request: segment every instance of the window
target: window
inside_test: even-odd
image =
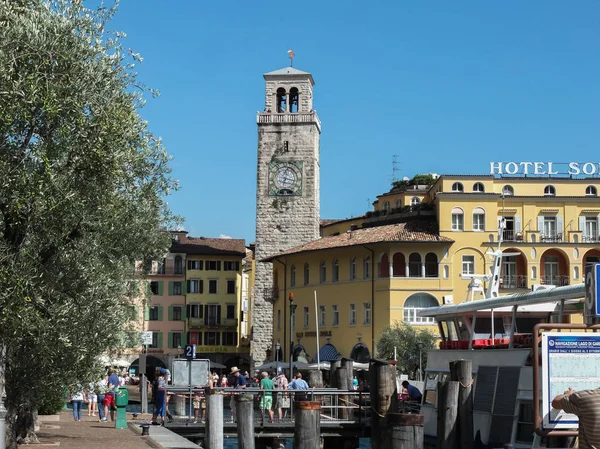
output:
[[[339,324],[339,313],[338,306],[336,305],[332,305],[332,326],[338,326]]]
[[[235,294],[236,292],[236,281],[234,280],[227,280],[227,294]],[[210,288],[210,283],[209,286]]]
[[[201,260],[188,260],[187,263],[187,269],[190,270],[202,270],[203,268],[203,261]]]
[[[545,187],[544,191],[544,195],[549,196],[555,196],[556,194],[556,190],[554,186],[550,185],[549,185]]]
[[[319,307],[319,327],[325,327],[326,325],[326,307],[322,305],[320,306]]]
[[[473,192],[477,192],[481,193],[485,192],[485,189],[483,183],[479,182],[478,182],[473,185]]]
[[[589,186],[587,186],[585,192],[586,196],[597,196],[597,189],[595,186],[591,185]]]
[[[235,319],[235,307],[237,307],[233,304],[229,304],[227,305],[226,306],[226,319]]]
[[[220,345],[220,332],[212,331],[208,331],[210,332],[204,332],[204,345],[209,346],[213,346]]]
[[[290,112],[292,113],[296,113],[298,112],[299,104],[299,95],[298,90],[295,86],[290,89]]]
[[[353,326],[356,325],[356,305],[354,304],[349,304],[349,325]]]
[[[464,219],[463,210],[460,208],[456,207],[452,209],[452,230],[455,231],[462,231],[464,228]]]
[[[221,269],[221,261],[213,261],[207,260],[209,261],[205,261],[205,270],[208,271],[220,271]]]
[[[371,260],[370,256],[366,256],[363,261],[363,279],[370,279],[371,275]]]
[[[332,282],[338,282],[339,280],[339,263],[337,259],[335,259],[332,263]]]
[[[411,200],[410,204],[411,206],[415,206],[419,205],[421,201],[420,198],[416,197],[413,197]]]
[[[210,304],[205,306],[205,310],[204,317],[205,325],[221,325],[221,305]]]
[[[209,289],[208,293],[211,294],[216,294],[217,292],[217,280],[215,279],[211,279],[213,280],[209,280]]]
[[[158,332],[152,332],[152,341],[151,348],[158,348],[161,346],[160,343],[160,333]]]
[[[163,258],[157,262],[157,274],[165,274],[166,272],[166,266],[165,259]]]
[[[352,258],[350,261],[349,268],[349,279],[351,280],[355,280],[356,278],[356,270],[357,272],[356,263],[356,258]]]
[[[395,209],[402,207],[402,203],[401,199],[396,199],[394,203],[394,208],[397,208]]]
[[[277,314],[277,326],[278,330],[281,330],[281,311],[282,310],[278,309]]]
[[[173,306],[172,311],[172,316],[174,321],[178,321],[182,320],[182,307],[180,306]]]
[[[159,281],[151,281],[150,284],[150,290],[153,295],[158,295],[159,293]]]
[[[309,326],[309,307],[304,307],[303,312],[304,312],[303,317],[303,326],[304,328],[308,328]]]
[[[502,190],[502,194],[506,196],[510,196],[514,195],[514,191],[513,187],[509,185],[505,185]]]
[[[173,282],[173,295],[182,295],[182,282],[178,281],[174,281],[176,282]]]
[[[593,242],[597,240],[598,234],[598,217],[582,217],[584,220],[583,225],[583,229],[581,229],[583,232],[583,242]]]
[[[408,297],[404,303],[403,312],[403,321],[413,324],[431,324],[435,323],[435,319],[432,317],[418,317],[418,311],[424,308],[440,306],[437,300],[433,295],[426,293],[417,293]]]
[[[296,269],[295,265],[292,265],[290,269],[290,287],[295,287],[296,283]]]
[[[383,210],[388,211],[390,210],[390,205],[389,201],[385,201],[383,205]]]
[[[437,255],[434,253],[427,253],[425,257],[425,277],[439,277],[438,264]]]
[[[187,283],[187,289],[188,293],[203,293],[203,280],[188,280]]]
[[[556,236],[557,230],[557,222],[556,217],[552,217],[544,216],[543,219],[543,231],[544,237],[548,237],[552,238],[552,237]]]
[[[240,265],[239,261],[224,261],[223,271],[239,271],[240,267]]]
[[[276,109],[277,113],[283,113],[287,112],[287,97],[286,92],[284,88],[278,88],[276,92]]]
[[[159,319],[159,306],[154,306],[149,308],[149,321],[158,321]]]
[[[412,277],[420,277],[422,276],[421,255],[418,253],[413,253],[409,255],[409,276]]]
[[[200,304],[188,304],[187,307],[187,317],[190,318],[203,318],[203,306]]]
[[[452,191],[455,192],[463,192],[464,190],[463,184],[459,182],[454,182],[452,186]]]
[[[173,332],[172,335],[172,348],[177,348],[181,347],[182,343],[182,336],[181,332]]]
[[[482,207],[478,207],[474,209],[473,214],[473,230],[476,231],[485,231],[485,211]]]
[[[183,268],[182,257],[180,256],[176,256],[174,260],[174,274],[183,274]]]
[[[367,302],[363,303],[363,324],[366,325],[370,325],[371,321],[371,303]]]
[[[222,344],[225,346],[237,346],[238,335],[237,332],[236,332],[227,331],[222,333]]]
[[[322,261],[320,265],[320,283],[325,283],[326,281],[326,262],[324,261]]]
[[[306,263],[304,265],[304,285],[308,285],[310,280],[310,274],[309,265],[310,264]]]
[[[473,255],[463,255],[462,258],[462,274],[469,275],[475,274],[475,256]]]

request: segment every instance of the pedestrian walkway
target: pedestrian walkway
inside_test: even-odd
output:
[[[89,417],[84,412],[81,422],[74,422],[72,411],[61,411],[59,421],[43,423],[37,434],[41,443],[46,447],[57,447],[61,449],[104,449],[108,448],[115,449],[148,449],[149,447],[161,449],[160,445],[147,436],[143,437],[130,429],[114,429],[114,422],[98,422],[98,417]],[[128,421],[133,418],[128,413]],[[138,416],[136,421],[142,417]],[[151,416],[148,415],[148,422]],[[30,446],[21,446],[25,448]]]

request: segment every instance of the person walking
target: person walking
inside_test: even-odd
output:
[[[105,395],[108,390],[108,376],[105,376],[97,382],[95,386],[95,390],[97,393],[98,406],[98,410],[99,422],[103,422],[105,417],[104,410],[104,405]]]
[[[302,401],[306,400],[306,394],[305,392],[309,387],[306,381],[302,377],[302,373],[298,372],[294,380],[288,384],[288,388],[291,389],[296,390],[294,401]]]
[[[106,422],[110,411],[110,417],[111,421],[115,421],[115,412],[116,408],[115,399],[115,393],[119,385],[119,379],[114,370],[110,369],[108,375],[108,390],[105,395],[104,402],[104,416],[103,421]]]
[[[155,392],[153,396],[154,403],[154,407],[152,421],[152,425],[157,425],[164,424],[165,411],[166,407],[166,384],[164,376],[166,372],[165,368],[160,368],[159,375],[155,382],[156,384]],[[159,423],[157,420],[160,415],[161,422]]]
[[[280,422],[283,418],[283,409],[285,409],[285,413],[287,416],[287,409],[289,409],[290,403],[288,394],[282,391],[276,393],[275,402],[278,412],[278,418]],[[288,390],[288,381],[284,373],[280,372],[274,379],[274,383],[275,389],[280,390]]]
[[[90,382],[86,391],[86,396],[88,404],[88,416],[96,416],[95,412],[97,405],[98,397],[96,393],[95,392],[95,386],[93,382]]]
[[[82,386],[78,385],[75,390],[75,391],[71,396],[71,400],[73,409],[73,413],[74,421],[81,422],[81,410],[84,399],[84,392]]]
[[[563,410],[568,413],[574,414],[579,418],[578,445],[579,449],[595,449],[600,448],[600,389],[576,390],[570,388],[562,394],[555,397],[552,401],[552,408],[559,410]]]
[[[230,387],[237,389],[247,389],[247,384],[245,376],[241,375],[240,370],[235,366],[231,368],[230,378],[227,381]],[[231,422],[235,422],[235,403],[236,399],[234,393],[231,393],[230,405],[231,415]]]
[[[273,423],[274,417],[274,413],[272,409],[273,405],[272,396],[272,391],[274,388],[274,383],[269,377],[267,372],[261,372],[260,389],[262,391],[259,404],[259,408],[261,411],[261,416],[262,426],[264,426],[265,414],[265,409],[269,415],[269,423]]]

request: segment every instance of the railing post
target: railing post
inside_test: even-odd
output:
[[[320,430],[320,422],[321,404],[316,402],[303,401],[298,402],[295,415],[295,426],[294,449],[319,449],[321,441]]]
[[[207,404],[207,420],[205,430],[205,443],[206,449],[224,449],[223,426],[223,395],[215,389],[206,388],[205,393]]]
[[[237,427],[238,449],[255,449],[254,420],[254,409],[253,396],[250,394],[243,394],[235,396],[237,423]]]

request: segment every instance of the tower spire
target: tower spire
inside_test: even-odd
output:
[[[295,55],[294,51],[292,50],[288,50],[287,52],[289,56],[290,60],[290,67],[293,67],[293,59]]]

